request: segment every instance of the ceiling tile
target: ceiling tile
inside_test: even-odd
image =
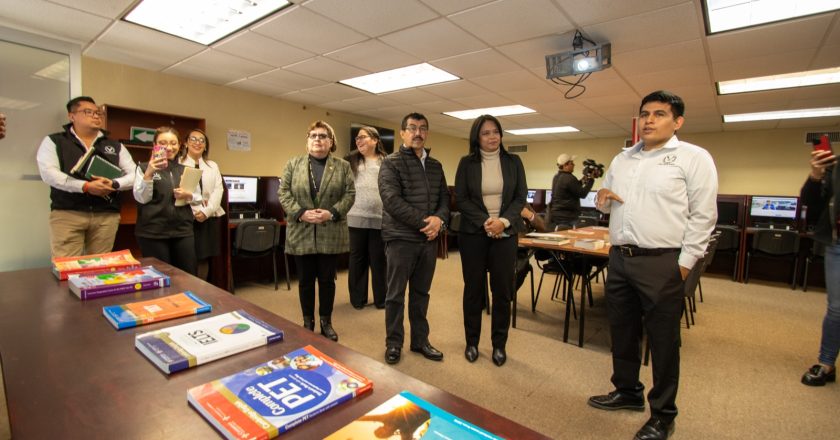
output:
[[[483,95],[489,92],[488,90],[469,81],[465,80],[460,80],[439,84],[421,87],[421,90],[423,90],[438,96],[442,98],[451,99],[479,96]]]
[[[375,37],[412,26],[439,17],[439,15],[418,1],[414,0],[403,0],[399,1],[387,0],[356,0],[352,1],[340,0],[312,0],[304,4],[305,7],[338,22],[357,24],[354,29],[371,37]]]
[[[434,102],[439,101],[440,97],[420,89],[413,88],[404,90],[391,92],[380,95],[397,102],[405,104],[416,104],[428,102]]]
[[[520,104],[496,94],[487,93],[489,94],[472,97],[454,99],[461,107],[451,109],[451,111],[493,107]]]
[[[291,71],[325,81],[334,82],[367,74],[367,72],[325,57],[317,57],[308,59],[286,67],[285,70]]]
[[[271,66],[246,60],[238,57],[211,49],[207,49],[203,52],[164,70],[167,73],[192,76],[211,82],[224,84],[262,73],[271,70]]]
[[[496,49],[514,61],[530,70],[541,69],[543,77],[546,72],[546,67],[545,56],[572,50],[572,41],[574,33],[567,33],[565,34],[554,34],[515,43],[499,46]]]
[[[226,84],[228,86],[268,96],[276,97],[286,92],[283,88],[264,82],[247,79],[243,79],[241,80]]]
[[[456,1],[448,0],[420,0],[424,3],[441,14],[446,15],[491,2],[496,0],[460,0]]]
[[[327,57],[356,67],[372,73],[383,71],[420,63],[420,59],[407,54],[384,43],[378,40],[368,40],[326,54]]]
[[[316,54],[289,45],[250,31],[245,31],[231,38],[213,46],[214,49],[223,52],[253,61],[276,67],[283,67],[312,57]]]
[[[550,0],[500,0],[451,15],[447,17],[453,22],[482,40],[492,45],[506,44],[547,34],[560,33],[575,29],[574,27]]]
[[[678,94],[680,88],[700,85],[709,86],[713,84],[709,73],[705,66],[697,67],[692,67],[678,67],[672,70],[655,72],[649,74],[627,77],[627,81],[637,90],[644,94],[657,90],[670,90]]]
[[[63,5],[72,8],[93,13],[100,16],[115,19],[121,18],[124,12],[127,12],[129,8],[136,0],[48,0],[49,2]],[[30,0],[26,3],[32,2]]]
[[[577,0],[555,0],[562,10],[566,12],[578,26],[586,26],[633,16],[687,2],[687,0],[624,0],[619,2],[612,0],[588,0],[584,3]]]
[[[705,51],[701,39],[697,39],[666,45],[656,46],[634,51],[617,53],[612,58],[612,69],[617,69],[624,77],[634,76],[663,71],[671,70],[677,67],[694,67],[700,69],[705,69],[706,63]],[[668,62],[662,62],[665,57]]]
[[[387,35],[379,38],[390,45],[425,60],[433,60],[484,49],[488,46],[445,19],[438,19]]]
[[[704,32],[696,13],[694,3],[689,1],[684,3],[654,11],[601,23],[584,27],[583,34],[590,39],[599,44],[612,42],[611,51],[615,54],[639,50],[651,47],[651,38],[658,42],[670,44],[698,39]],[[651,33],[654,28],[656,33]]]
[[[490,90],[504,90],[508,91],[525,90],[529,90],[537,88],[541,88],[545,84],[545,80],[527,71],[516,71],[496,74],[472,78],[471,81]]]
[[[250,29],[255,32],[310,52],[321,54],[335,50],[368,39],[363,34],[300,6],[294,6],[280,11],[280,12]]]
[[[368,92],[341,84],[337,83],[330,83],[328,84],[302,90],[302,91],[327,97],[331,97],[330,101],[349,99],[369,95]]]
[[[751,28],[711,35],[707,39],[712,62],[732,61],[740,59],[801,50],[816,49],[823,38],[832,20],[830,14],[807,17],[801,19],[769,24]]]
[[[325,103],[332,101],[332,97],[326,97],[319,95],[315,93],[311,93],[307,91],[294,91],[279,96],[280,98],[294,102],[296,102],[313,105],[317,105],[319,106]]]
[[[432,61],[431,64],[452,74],[464,78],[471,78],[499,73],[512,72],[522,69],[517,64],[511,61],[507,57],[492,49],[486,49],[479,51]]]
[[[118,21],[84,51],[85,55],[142,68],[149,70],[160,70],[173,65],[182,60],[205,50],[206,46],[123,21]],[[138,50],[137,41],[143,41],[143,50]]]
[[[282,69],[276,69],[250,78],[250,79],[275,85],[289,91],[301,90],[326,85],[325,81],[302,75]]]
[[[111,20],[97,15],[41,0],[27,0],[24,7],[22,0],[1,0],[0,5],[2,12],[0,23],[10,27],[17,28],[27,31],[36,31],[40,29],[43,33],[86,44],[91,41],[111,24]]]
[[[818,51],[813,63],[810,67],[812,69],[820,69],[840,66],[840,44],[836,45],[824,46]],[[836,28],[840,28],[840,26],[836,26]]]
[[[813,118],[797,119],[783,120],[778,122],[777,128],[809,128],[813,127],[817,130],[825,129],[825,127],[832,127],[835,131],[839,125],[840,127],[840,117],[826,117],[822,118]]]
[[[809,70],[809,66],[817,50],[813,48],[785,52],[781,52],[753,57],[745,54],[743,58],[717,62],[713,63],[714,81],[721,81],[743,79],[752,77],[765,76]]]

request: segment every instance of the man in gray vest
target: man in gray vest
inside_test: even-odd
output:
[[[51,200],[50,226],[51,252],[53,258],[111,252],[120,219],[120,206],[119,191],[129,190],[133,187],[135,165],[129,153],[121,143],[108,138],[103,128],[103,114],[91,97],[82,96],[70,100],[67,105],[69,123],[63,126],[64,130],[45,137],[38,150],[36,158],[41,177],[51,188],[50,196]],[[80,159],[92,148],[91,156],[96,155],[121,169],[122,175],[114,180],[94,175],[90,180],[84,177],[84,169],[74,173],[70,173]]]

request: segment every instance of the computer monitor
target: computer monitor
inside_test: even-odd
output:
[[[595,203],[596,199],[597,191],[590,191],[586,197],[580,199],[580,204],[581,208],[586,208],[595,209],[596,205]]]
[[[223,177],[228,193],[228,202],[232,204],[248,204],[255,205],[257,202],[257,197],[258,177],[242,176],[225,176]]]
[[[535,197],[536,193],[536,190],[528,190],[527,193],[526,202],[529,203],[533,204],[534,202]]]
[[[545,205],[549,205],[551,201],[552,191],[550,190],[546,190],[545,197]]]
[[[750,217],[754,219],[765,219],[771,221],[775,219],[786,221],[796,220],[798,197],[757,196],[751,196]]]

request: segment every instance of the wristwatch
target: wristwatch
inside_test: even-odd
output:
[[[118,181],[117,180],[113,180],[111,181],[111,185],[113,189],[114,190],[118,190],[120,187],[120,185]]]

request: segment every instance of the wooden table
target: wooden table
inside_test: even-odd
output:
[[[84,301],[69,292],[66,282],[58,282],[47,268],[0,273],[0,354],[12,436],[16,439],[81,438],[172,439],[201,439],[218,437],[211,425],[187,404],[186,393],[189,388],[235,373],[309,344],[370,378],[375,383],[373,392],[335,408],[281,436],[285,439],[313,439],[325,437],[403,390],[407,390],[444,409],[503,437],[521,439],[542,439],[547,437],[442,390],[406,375],[392,368],[304,329],[299,325],[245,301],[157,260],[148,258],[141,260],[171,276],[173,287]],[[159,297],[184,290],[191,290],[213,305],[212,315],[242,309],[285,331],[285,341],[242,353],[171,375],[165,375],[134,348],[135,334],[203,318],[206,314],[116,332],[102,315],[103,306]]]
[[[566,290],[567,299],[566,303],[563,341],[568,343],[569,326],[571,315],[571,301],[567,298],[573,298],[574,288],[571,275],[562,263],[561,254],[574,255],[580,255],[584,257],[583,264],[586,268],[590,258],[600,259],[609,258],[609,232],[608,228],[597,226],[588,227],[557,232],[553,234],[569,239],[567,243],[561,244],[547,243],[543,241],[539,241],[526,237],[520,237],[519,246],[551,251],[555,259],[569,280]],[[581,289],[578,347],[583,347],[586,293],[586,282],[581,282]],[[592,239],[605,240],[604,248],[594,250],[575,247],[575,242],[579,239]]]

